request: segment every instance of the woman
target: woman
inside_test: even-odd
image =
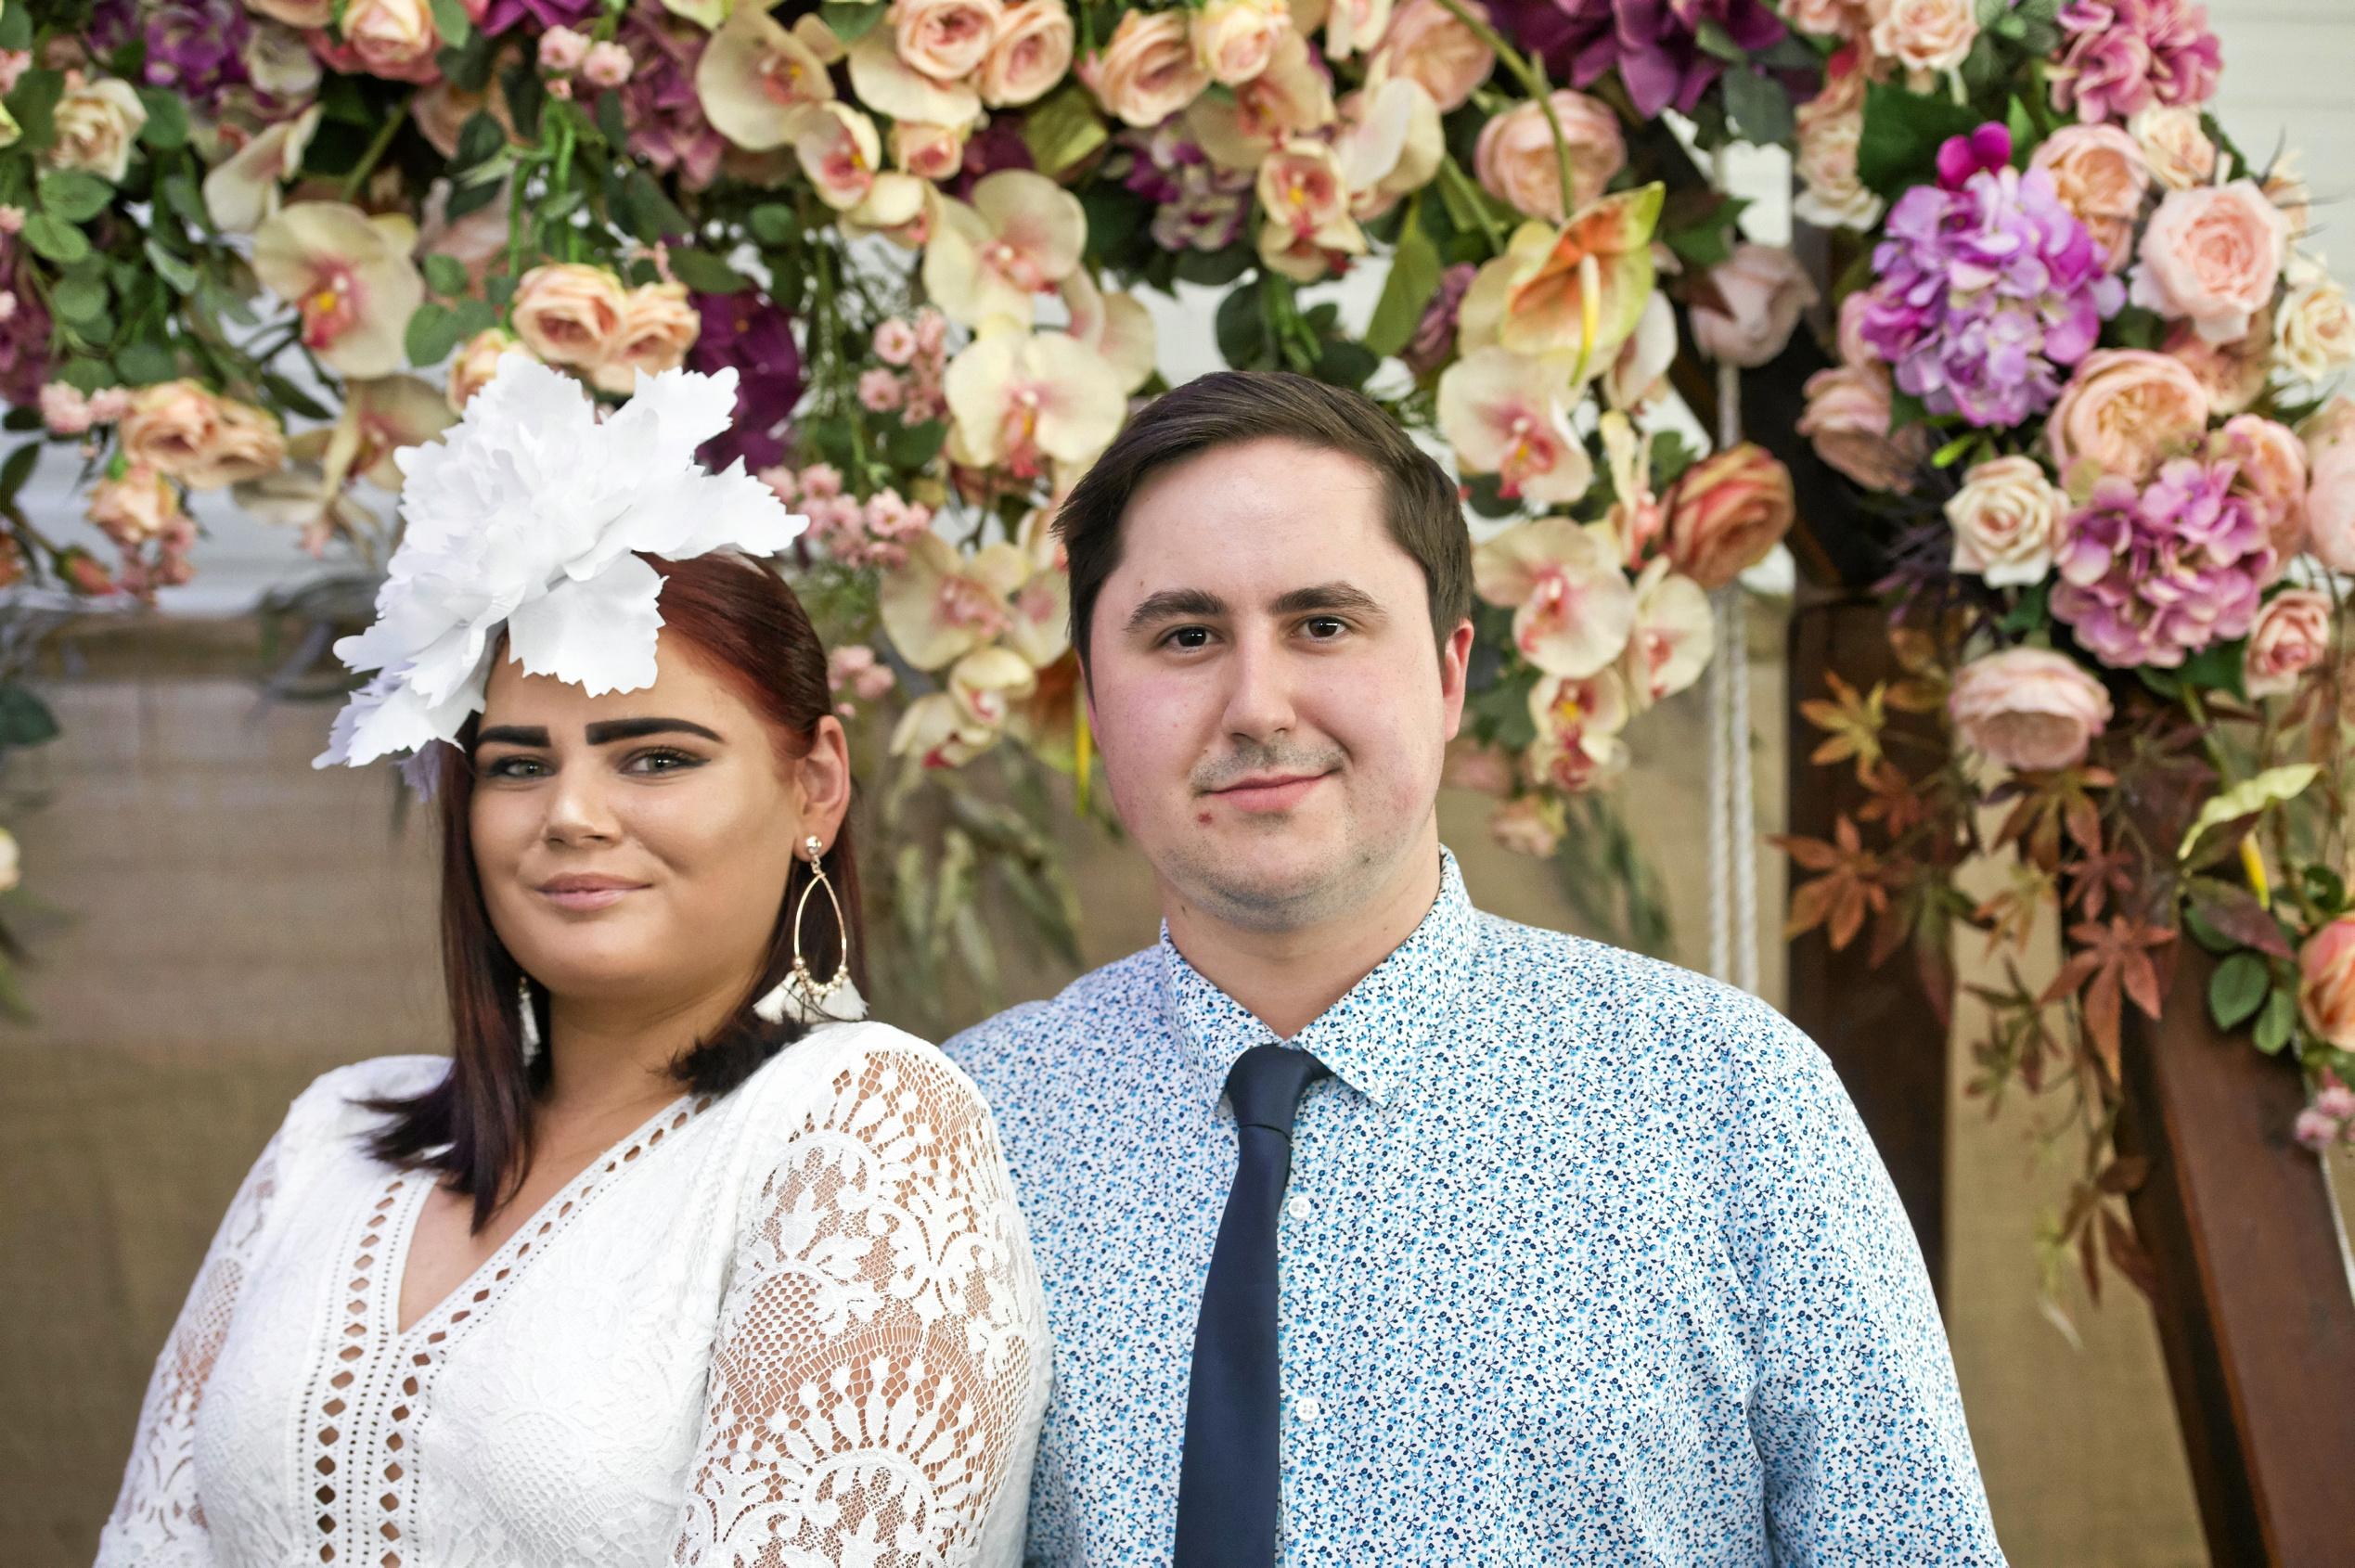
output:
[[[377,1568],[596,1563],[1012,1564],[1048,1378],[1043,1300],[993,1125],[971,1083],[931,1046],[861,1015],[846,737],[831,711],[823,650],[792,594],[750,554],[782,550],[803,523],[740,471],[706,475],[690,454],[727,423],[734,376],[642,378],[632,404],[602,423],[575,383],[514,355],[440,444],[404,452],[405,530],[371,630],[337,649],[375,677],[341,718],[324,765],[414,748],[443,829],[443,949],[456,1056],[374,1060],[326,1074],[301,1096],[234,1200],[153,1378],[100,1564],[367,1564]]]

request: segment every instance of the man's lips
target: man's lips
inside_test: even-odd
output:
[[[1240,810],[1252,813],[1274,812],[1288,809],[1297,803],[1329,774],[1285,774],[1250,779],[1212,792],[1213,797]]]

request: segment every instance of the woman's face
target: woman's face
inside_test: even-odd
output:
[[[680,1009],[749,986],[766,955],[797,847],[811,833],[830,848],[848,803],[849,776],[844,735],[836,718],[822,719],[811,754],[798,761],[780,760],[767,724],[680,638],[660,640],[652,687],[591,698],[577,685],[524,672],[501,650],[491,677],[472,761],[471,834],[475,862],[492,925],[523,970],[557,996]]]

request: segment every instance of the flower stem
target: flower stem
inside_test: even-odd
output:
[[[1489,23],[1473,15],[1460,0],[1438,0],[1438,4],[1491,48],[1502,64],[1514,75],[1539,108],[1551,133],[1555,151],[1561,199],[1564,222],[1576,212],[1569,148],[1551,99],[1551,91],[1541,63],[1534,57],[1525,57],[1511,47]]]
[[[346,202],[354,199],[365,181],[380,161],[392,140],[407,118],[408,101],[405,100],[398,109],[387,115],[385,121],[352,169],[344,177],[340,187],[340,195]]]

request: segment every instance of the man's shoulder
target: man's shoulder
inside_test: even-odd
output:
[[[1019,1004],[955,1035],[941,1048],[996,1101],[1001,1085],[1028,1081],[1064,1071],[1091,1053],[1116,1049],[1159,996],[1158,948],[1148,948],[1079,976],[1053,997]]]

